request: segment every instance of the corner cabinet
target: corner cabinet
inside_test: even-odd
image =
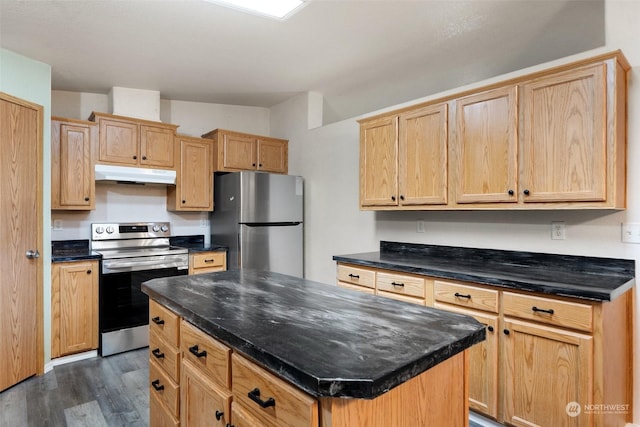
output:
[[[97,122],[99,129],[99,141],[97,149],[97,163],[152,168],[166,168],[170,169],[175,166],[174,151],[174,138],[176,134],[177,125],[168,124],[103,113],[93,112],[88,120]]]
[[[95,210],[95,190],[93,160],[93,147],[98,134],[97,126],[92,122],[56,117],[51,118],[51,210]]]
[[[469,409],[511,426],[596,427],[624,426],[631,420],[632,376],[632,309],[633,289],[608,302],[600,302],[522,291],[513,291],[486,285],[442,279],[357,265],[337,263],[338,286],[428,306],[473,317],[487,327],[486,340],[469,348]],[[421,277],[425,288],[418,294],[425,298],[408,297],[400,294],[419,289],[413,285]],[[618,410],[602,410],[606,404],[617,405]]]
[[[203,138],[212,139],[214,143],[213,165],[215,172],[229,172],[247,170],[252,170],[286,174],[288,170],[288,141],[286,140],[219,129],[215,129],[203,135]]]
[[[171,211],[213,211],[213,175],[211,164],[213,145],[210,140],[177,135],[175,145],[175,155],[177,159],[176,178],[176,186],[167,186],[167,209]]]
[[[585,209],[625,209],[626,202],[626,107],[628,63],[620,50],[541,71],[360,121],[360,208],[367,210]],[[442,120],[435,120],[437,110]]]
[[[78,262],[68,262],[52,263],[51,312],[51,357],[54,358],[80,352],[98,349],[98,301],[99,261],[80,261]]]

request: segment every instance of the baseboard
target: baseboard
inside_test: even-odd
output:
[[[53,359],[45,365],[45,373],[49,372],[56,366],[62,365],[79,361],[96,357],[98,357],[97,350],[94,350],[86,352],[65,356]]]

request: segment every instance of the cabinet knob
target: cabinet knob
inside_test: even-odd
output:
[[[252,166],[254,167],[257,165],[254,163],[252,163]]]
[[[90,199],[90,197],[85,197],[84,200],[88,202]]]
[[[531,192],[527,189],[526,189],[523,191],[524,195],[529,195],[530,193]]]
[[[262,163],[259,163],[259,167],[262,167],[263,166]]]
[[[86,274],[91,274],[92,272],[92,270],[90,269],[86,271]]]
[[[148,157],[144,156],[143,155],[142,160],[147,160],[147,158]]]
[[[137,159],[137,156],[135,155],[131,157],[135,160]]]
[[[504,329],[503,332],[505,335],[509,335],[510,333],[511,332],[507,329]]]
[[[509,191],[508,189],[508,193],[511,197],[512,196],[514,195],[514,190],[510,189]]]
[[[392,201],[396,201],[396,197],[395,196],[391,196]]]
[[[182,200],[183,205],[185,202],[186,204],[186,200]]]
[[[488,326],[487,328],[489,332],[493,332],[494,331],[494,327],[492,326]]]
[[[400,200],[404,201],[405,199],[406,198],[402,195],[400,195]]]

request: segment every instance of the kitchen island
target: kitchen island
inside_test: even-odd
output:
[[[185,422],[210,407],[211,418],[219,420],[219,425],[312,426],[464,426],[468,424],[468,374],[467,349],[485,338],[484,326],[470,317],[364,294],[281,274],[244,270],[152,280],[143,284],[143,290],[151,299],[150,380],[152,384],[152,406],[170,413],[174,420]],[[172,351],[172,345],[179,349],[177,356],[181,374],[174,383],[162,378],[163,370],[158,368],[168,358],[156,356]],[[207,394],[213,388],[218,404],[204,405],[195,389]],[[198,380],[202,372],[211,374],[207,383]],[[177,397],[163,398],[173,386]]]

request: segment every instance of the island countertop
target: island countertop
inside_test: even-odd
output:
[[[209,335],[250,358],[313,396],[328,397],[374,398],[483,340],[485,336],[484,326],[472,318],[440,310],[379,297],[281,274],[249,270],[235,271],[156,279],[143,283],[142,288],[145,293]]]

